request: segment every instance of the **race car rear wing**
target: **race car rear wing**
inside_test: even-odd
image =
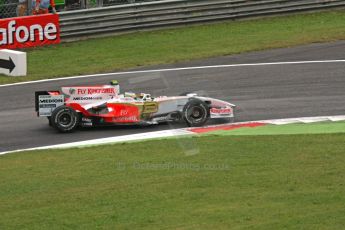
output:
[[[37,116],[51,116],[51,113],[58,107],[65,104],[72,103],[76,103],[82,105],[84,105],[96,102],[108,100],[113,98],[120,94],[120,87],[117,81],[113,79],[109,85],[103,85],[81,86],[74,86],[62,87],[61,91],[35,91],[35,111],[37,112]]]
[[[37,116],[50,116],[54,109],[62,105],[64,105],[65,100],[64,99],[64,95],[60,94],[60,92],[58,91],[36,91],[35,94],[35,111],[37,112]]]

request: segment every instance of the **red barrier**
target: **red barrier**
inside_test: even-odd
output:
[[[4,19],[0,19],[0,49],[10,49],[25,48],[45,45],[56,44],[60,43],[60,39],[59,16],[56,14],[45,14],[47,15],[32,16],[20,17]]]

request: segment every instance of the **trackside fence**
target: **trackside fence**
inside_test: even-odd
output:
[[[266,16],[307,11],[314,11],[332,8],[338,8],[345,7],[345,0],[265,0],[257,1],[235,0],[168,0],[154,2],[127,4],[129,5],[114,6],[60,13],[61,38],[64,40],[74,40],[109,34],[124,33],[188,25],[196,23],[205,23],[226,20],[233,20],[246,18]]]
[[[75,40],[83,39],[89,37],[104,36],[108,34],[115,34],[182,26],[201,23],[208,23],[220,21],[269,16],[274,15],[310,11],[315,11],[333,8],[345,8],[345,0],[54,0],[57,2],[61,2],[65,4],[60,7],[60,24],[62,41]],[[0,18],[15,17],[17,7],[19,0],[0,0]],[[31,0],[27,0],[28,4],[27,14],[30,14],[30,6]]]

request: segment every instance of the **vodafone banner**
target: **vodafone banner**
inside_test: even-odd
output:
[[[20,17],[4,19],[0,19],[0,49],[12,49],[32,47],[52,44],[56,44],[60,43],[59,15],[55,14],[46,14],[44,15],[32,16]]]

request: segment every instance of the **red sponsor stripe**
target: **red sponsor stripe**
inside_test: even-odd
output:
[[[262,126],[266,125],[265,123],[255,122],[251,123],[237,124],[230,124],[218,126],[208,127],[197,128],[193,128],[189,129],[189,131],[197,133],[204,133],[216,131],[223,130],[232,130],[245,127],[250,127],[250,128]]]

